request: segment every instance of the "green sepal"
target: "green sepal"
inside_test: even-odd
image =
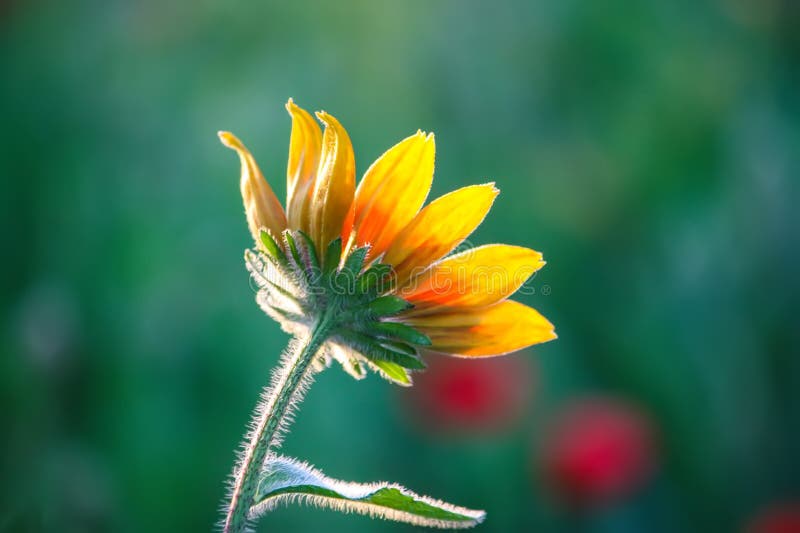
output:
[[[364,265],[365,260],[370,248],[369,246],[362,246],[364,247],[359,247],[352,250],[345,260],[342,270],[348,272],[353,275],[354,279],[360,272]]]
[[[394,350],[390,348],[382,343],[383,353],[389,361],[398,364],[403,367],[410,370],[425,370],[427,366],[419,357],[417,354],[410,354]]]
[[[304,243],[304,248],[307,253],[309,260],[310,265],[313,270],[317,273],[321,272],[321,266],[317,252],[314,244],[312,240],[305,232],[298,230],[297,232],[301,237],[301,238]]]
[[[391,362],[408,369],[418,370],[422,370],[426,368],[425,364],[418,357],[416,351],[411,346],[405,345],[398,347],[397,345],[403,343],[395,343],[381,339],[376,339],[360,333],[352,331],[345,331],[339,334],[343,341],[351,346],[365,357],[373,361],[377,360]]]
[[[375,317],[386,317],[393,316],[408,310],[414,307],[412,304],[397,296],[393,295],[386,295],[375,298],[366,305],[367,310]]]
[[[381,339],[380,343],[387,348],[400,353],[413,356],[418,357],[418,350],[411,345],[402,342],[389,340],[385,339]]]
[[[323,272],[327,277],[337,270],[341,258],[342,248],[342,240],[340,237],[330,242],[325,253],[323,264]]]
[[[369,296],[376,296],[382,293],[392,269],[390,265],[379,263],[371,266],[361,275],[358,281],[357,288],[358,293]]]
[[[266,283],[268,284],[271,289],[275,291],[283,297],[293,302],[299,306],[301,306],[301,303],[294,294],[277,283],[269,279],[266,279]]]
[[[287,263],[283,263],[274,257],[261,252],[257,252],[247,249],[244,253],[244,258],[246,266],[251,275],[252,279],[258,284],[261,289],[266,289],[271,290],[277,286],[282,296],[287,296],[286,289],[276,284],[274,274],[276,273],[281,276],[289,285],[297,285],[297,278],[294,272]],[[288,296],[297,303],[297,298],[293,294]],[[275,272],[271,274],[267,265],[269,265]]]
[[[402,323],[394,322],[375,322],[368,325],[369,333],[390,338],[396,339],[416,345],[426,346],[430,346],[431,342],[430,338],[418,331],[412,327]]]
[[[260,240],[264,250],[268,256],[282,264],[287,265],[287,259],[284,252],[275,239],[274,239],[269,231],[265,229],[261,229],[259,233]]]
[[[342,360],[337,358],[343,370],[352,377],[357,380],[365,379],[366,375],[366,370],[356,357],[352,357]]]
[[[278,315],[282,317],[285,320],[296,323],[300,323],[303,321],[303,317],[292,312],[283,309],[273,305],[268,306]]]
[[[303,274],[307,276],[307,271],[306,264],[301,255],[299,251],[296,243],[294,237],[291,232],[287,230],[283,234],[284,239],[291,254],[291,256],[295,263],[297,268],[303,272]]]
[[[403,361],[400,364],[405,367],[414,370],[424,370],[429,367],[427,366],[420,356],[416,348],[407,343],[381,339],[381,346],[395,353],[395,362]],[[404,355],[410,357],[411,360],[397,358],[397,355]]]
[[[369,359],[368,364],[374,368],[381,376],[390,381],[399,385],[407,387],[411,386],[412,382],[407,370],[398,364],[393,362],[379,359]]]

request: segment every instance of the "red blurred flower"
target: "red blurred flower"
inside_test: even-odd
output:
[[[426,426],[438,432],[492,432],[505,429],[513,425],[524,412],[529,399],[533,380],[530,359],[523,353],[517,356],[480,359],[456,359],[432,355],[425,360],[429,365],[426,371],[415,375],[413,387],[405,391],[414,415]]]
[[[800,502],[798,503],[771,506],[763,510],[749,523],[745,529],[746,533],[800,533]]]
[[[656,458],[654,431],[648,419],[633,406],[609,399],[597,398],[578,402],[568,407],[551,427],[543,445],[541,458],[543,470],[547,480],[562,498],[574,504],[583,505],[602,504],[625,495],[637,488],[648,478],[655,466]]]

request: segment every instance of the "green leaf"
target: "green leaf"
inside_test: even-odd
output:
[[[345,512],[351,512],[422,526],[454,529],[474,527],[485,518],[485,512],[456,506],[417,494],[399,485],[391,483],[353,483],[333,479],[307,464],[286,457],[274,456],[269,458],[259,482],[250,516],[256,517],[274,508],[281,503],[295,501]]]
[[[376,317],[382,317],[393,316],[413,308],[414,306],[405,300],[395,295],[386,295],[377,298],[368,303],[367,306],[368,310]]]

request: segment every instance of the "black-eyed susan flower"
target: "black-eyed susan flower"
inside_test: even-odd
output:
[[[238,151],[242,164],[241,185],[248,225],[262,255],[248,253],[247,262],[263,289],[259,302],[292,333],[305,330],[326,311],[332,296],[339,296],[338,321],[326,343],[327,353],[350,368],[374,362],[378,356],[358,350],[366,345],[386,345],[392,329],[405,330],[405,325],[423,334],[404,339],[432,351],[467,357],[500,355],[555,338],[553,326],[533,308],[507,299],[536,271],[545,264],[540,253],[517,245],[491,244],[447,256],[471,234],[486,216],[498,192],[493,183],[468,186],[445,195],[423,207],[433,179],[435,147],[434,136],[419,131],[391,148],[369,167],[356,190],[353,149],[347,133],[338,121],[326,112],[316,114],[325,127],[324,135],[311,115],[290,101],[286,106],[293,120],[287,176],[288,194],[285,213],[249,151],[230,133],[219,134],[224,144]],[[371,284],[363,295],[355,278],[366,273]],[[378,332],[358,323],[369,315],[377,319]],[[323,277],[323,268],[338,270],[340,279]],[[373,311],[357,317],[358,310]],[[375,312],[383,305],[388,313]],[[374,332],[374,338],[360,337]]]
[[[356,189],[354,153],[347,132],[335,118],[321,111],[315,115],[325,127],[323,132],[311,115],[289,100],[286,107],[292,119],[287,178],[287,198],[285,211],[245,145],[231,133],[219,132],[222,143],[238,152],[241,163],[241,189],[248,226],[257,247],[245,253],[246,264],[259,288],[257,299],[263,309],[296,337],[257,414],[242,460],[234,473],[224,530],[237,532],[258,508],[258,475],[292,405],[298,401],[312,373],[336,360],[354,377],[363,378],[368,367],[395,383],[410,385],[409,371],[424,369],[420,350],[466,357],[496,356],[556,338],[553,326],[535,310],[508,299],[530,276],[545,264],[539,252],[519,246],[492,244],[450,254],[465,241],[486,216],[498,192],[493,183],[467,186],[425,204],[434,174],[435,136],[420,131],[396,144],[369,167]],[[466,510],[456,508],[467,513],[465,521],[443,519],[429,524],[445,527],[472,525],[477,519]]]

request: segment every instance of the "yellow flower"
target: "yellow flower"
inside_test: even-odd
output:
[[[289,258],[293,253],[298,263],[314,264],[313,260],[296,251],[303,244],[297,235],[303,235],[320,265],[336,239],[341,238],[341,248],[333,248],[338,269],[345,268],[348,256],[361,249],[364,256],[356,268],[362,273],[371,265],[383,264],[391,266],[391,282],[382,286],[380,295],[393,295],[411,304],[383,319],[383,324],[404,324],[423,334],[430,342],[429,350],[460,356],[479,357],[499,355],[556,338],[552,324],[531,307],[506,299],[544,264],[540,252],[517,246],[491,244],[447,256],[481,224],[499,191],[490,183],[465,187],[438,198],[423,208],[433,179],[435,148],[434,136],[420,131],[393,146],[368,168],[356,190],[353,148],[347,132],[335,118],[321,111],[315,115],[326,126],[323,134],[312,116],[289,100],[286,107],[292,119],[287,178],[286,212],[263,177],[252,155],[233,134],[220,132],[222,143],[238,152],[241,162],[241,187],[249,229],[263,252],[265,239],[273,240]],[[302,319],[302,310],[291,311],[285,306],[271,316],[310,327],[311,321]],[[328,344],[334,358],[344,359],[336,352],[353,347],[346,338],[334,336]],[[292,301],[292,279],[282,285],[282,295]],[[265,306],[274,311],[274,298]],[[275,238],[288,232],[288,240]],[[308,303],[303,295],[299,307]]]

